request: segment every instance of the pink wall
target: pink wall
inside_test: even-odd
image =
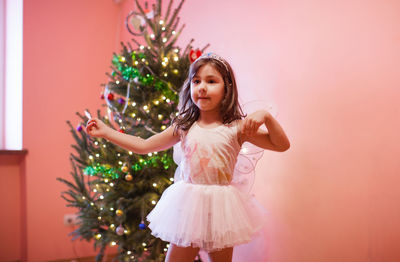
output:
[[[75,213],[73,209],[65,207],[66,202],[59,195],[67,187],[56,181],[56,177],[70,178],[71,167],[69,156],[73,149],[69,146],[74,143],[65,120],[72,120],[73,124],[77,125],[78,118],[75,114],[76,110],[82,112],[86,107],[93,112],[103,103],[100,99],[101,84],[107,80],[105,73],[109,68],[113,51],[118,47],[117,34],[120,6],[109,0],[63,1],[41,0],[24,0],[24,147],[30,151],[26,161],[27,171],[26,177],[27,193],[27,254],[30,261],[42,261],[74,257],[73,246],[67,234],[72,230],[63,226],[63,215],[69,213]],[[78,256],[94,255],[92,244],[76,241],[74,245]]]
[[[291,149],[285,153],[267,152],[259,163],[254,191],[262,204],[269,210],[268,224],[270,244],[264,259],[273,262],[400,261],[398,245],[400,238],[399,177],[399,107],[396,103],[399,99],[400,43],[399,18],[400,4],[394,1],[254,1],[246,3],[238,0],[229,2],[205,0],[185,2],[180,19],[187,24],[179,42],[182,47],[193,37],[198,48],[210,43],[209,51],[215,51],[230,60],[237,74],[242,102],[263,98],[274,103],[278,112],[278,119],[291,141]],[[127,39],[121,22],[132,5],[131,0],[119,5],[110,0],[72,1],[24,0],[24,148],[29,150],[26,160],[27,225],[26,252],[30,262],[73,257],[73,248],[67,235],[70,229],[63,226],[63,215],[72,212],[60,197],[60,192],[66,188],[54,179],[59,176],[68,177],[71,169],[68,159],[73,141],[66,124],[67,119],[76,121],[75,112],[88,108],[93,111],[100,107],[100,83],[105,82],[112,52],[119,50],[119,38]],[[77,241],[74,246],[81,257],[94,254],[91,246]]]
[[[20,255],[21,251],[21,228],[22,210],[21,202],[22,194],[21,185],[23,173],[23,157],[16,155],[10,155],[0,154],[0,178],[2,182],[0,184],[0,204],[2,208],[2,213],[0,227],[0,261],[16,261],[22,257]]]

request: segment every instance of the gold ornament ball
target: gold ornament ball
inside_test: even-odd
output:
[[[124,172],[128,172],[128,170],[129,170],[127,166],[124,166],[120,169]]]
[[[118,216],[122,216],[123,215],[123,211],[119,209],[117,210],[116,211],[116,215]]]
[[[127,181],[131,181],[133,178],[131,174],[129,172],[125,177],[125,178]]]

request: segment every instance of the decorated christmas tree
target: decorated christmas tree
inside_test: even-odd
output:
[[[71,153],[72,181],[62,178],[56,178],[67,185],[68,189],[61,194],[67,202],[67,206],[77,208],[79,224],[76,230],[71,233],[74,240],[78,238],[89,241],[94,240],[94,246],[98,253],[96,261],[102,261],[107,246],[118,246],[118,261],[163,261],[169,244],[152,236],[146,225],[145,217],[152,209],[165,189],[172,183],[176,166],[174,162],[172,149],[140,155],[125,150],[101,138],[94,138],[87,135],[83,129],[91,113],[82,114],[78,112],[81,121],[77,127],[67,121],[76,142],[73,146],[75,153]],[[105,102],[106,113],[102,115],[101,110],[97,110],[97,117],[110,126],[124,133],[147,138],[167,128],[171,120],[178,113],[178,93],[186,78],[190,64],[206,49],[208,45],[201,50],[192,50],[193,38],[184,50],[175,45],[184,25],[177,30],[179,22],[178,14],[185,0],[180,2],[171,14],[172,0],[170,1],[165,16],[162,15],[162,4],[160,0],[149,9],[147,1],[144,8],[136,1],[137,11],[129,13],[126,20],[127,29],[134,37],[131,43],[121,43],[121,50],[119,54],[113,53],[111,71],[107,73],[109,80],[104,86],[101,97]],[[145,46],[139,43],[139,37],[144,40]]]

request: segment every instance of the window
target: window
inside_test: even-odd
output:
[[[22,102],[22,64],[23,17],[23,0],[0,0],[0,79],[0,149],[21,150],[22,148]]]

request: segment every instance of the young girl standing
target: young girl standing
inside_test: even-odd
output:
[[[269,112],[261,110],[244,117],[238,102],[238,93],[233,70],[226,60],[215,54],[206,53],[191,64],[188,77],[180,92],[180,112],[173,120],[171,126],[162,132],[145,139],[119,132],[105,125],[101,120],[94,118],[88,121],[86,131],[91,136],[102,137],[123,148],[139,154],[165,150],[180,142],[183,155],[179,170],[179,179],[165,190],[157,204],[147,217],[152,234],[170,243],[166,258],[166,262],[192,262],[200,249],[207,251],[212,262],[232,262],[233,247],[250,241],[252,237],[261,227],[262,219],[251,206],[245,194],[232,185],[233,172],[241,146],[246,141],[262,148],[280,152],[286,151],[290,147],[290,143],[282,128]],[[267,127],[268,132],[258,128],[263,124]]]

